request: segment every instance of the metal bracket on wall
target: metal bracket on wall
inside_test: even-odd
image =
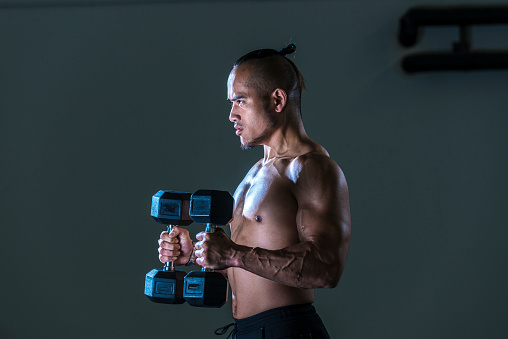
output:
[[[471,49],[471,25],[508,24],[508,6],[450,6],[446,7],[412,7],[400,18],[398,39],[403,46],[410,47],[416,44],[422,35],[424,26],[459,26],[459,41],[453,43],[451,51],[435,52],[425,52],[410,54],[402,59],[402,68],[409,73],[452,70],[459,71],[494,69],[508,69],[508,51],[475,51]]]

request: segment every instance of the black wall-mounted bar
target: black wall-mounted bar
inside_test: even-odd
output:
[[[458,26],[460,30],[459,42],[453,44],[453,48],[451,52],[418,53],[405,57],[402,62],[403,69],[409,73],[428,71],[493,69],[508,69],[508,51],[499,51],[489,52],[471,51],[470,26],[479,25],[508,24],[508,6],[449,6],[445,7],[412,7],[400,18],[398,39],[403,46],[408,47],[415,45],[419,39],[425,26]]]
[[[508,24],[508,6],[476,6],[458,7],[455,6],[451,7],[415,7],[408,10],[400,20],[399,31],[399,40],[401,44],[407,47],[413,46],[417,41],[421,29],[425,26],[443,26],[450,25],[461,26],[499,24]]]

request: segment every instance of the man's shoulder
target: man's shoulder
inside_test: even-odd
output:
[[[310,179],[318,180],[321,179],[328,178],[332,176],[340,175],[341,170],[336,162],[325,152],[314,151],[297,156],[293,159],[288,167],[287,176],[295,183],[306,181]]]
[[[332,159],[326,151],[313,151],[298,156],[292,161],[292,165],[301,169],[299,170],[313,171],[326,168],[332,167],[338,167],[337,163]]]
[[[318,151],[313,151],[302,154],[296,157],[295,158],[296,161],[305,162],[310,161],[314,161],[321,162],[319,161],[328,162],[326,161],[332,160],[333,161],[329,155],[326,151],[316,150]]]

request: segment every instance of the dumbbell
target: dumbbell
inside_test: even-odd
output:
[[[183,295],[183,285],[186,272],[180,271],[174,269],[174,262],[167,262],[162,270],[154,269],[147,273],[145,279],[145,288],[144,293],[152,302],[171,304],[181,304],[185,302]],[[152,197],[151,212],[151,216],[159,223],[167,225],[168,233],[171,232],[174,225],[187,226],[193,222],[189,215],[189,207],[191,194],[186,192],[168,191],[160,190]]]
[[[203,266],[201,271],[192,271],[187,274],[184,281],[184,291],[183,295],[189,305],[201,307],[221,307],[227,301],[228,289],[228,284],[226,279],[221,272],[214,272]],[[228,191],[204,190],[198,190],[191,197],[190,209],[189,216],[197,223],[206,224],[206,232],[210,233],[214,233],[217,225],[225,225],[231,220],[232,216],[234,200]]]

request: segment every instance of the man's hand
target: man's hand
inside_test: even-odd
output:
[[[158,240],[159,246],[158,250],[159,254],[159,260],[163,263],[174,261],[176,266],[181,265],[185,265],[189,260],[193,250],[193,245],[187,229],[176,226],[174,226],[170,234],[166,231],[161,233],[159,241]]]
[[[214,233],[199,232],[196,236],[198,241],[195,246],[196,264],[215,270],[222,270],[232,266],[234,266],[234,255],[236,251],[235,248],[237,246],[230,238],[223,229],[217,228]]]

